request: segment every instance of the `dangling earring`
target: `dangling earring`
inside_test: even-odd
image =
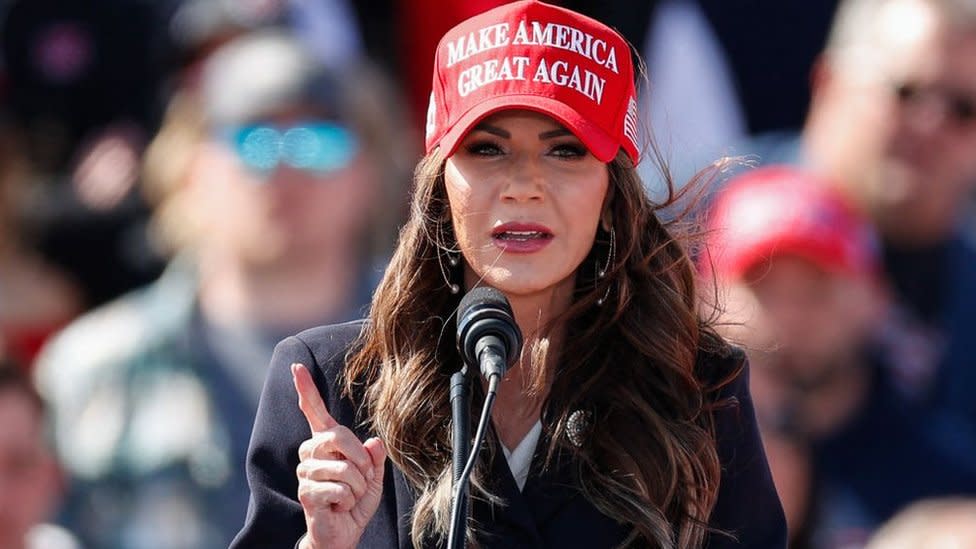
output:
[[[460,263],[459,257],[459,253],[450,251],[449,250],[444,252],[444,254],[447,258],[447,262],[449,266],[446,270],[439,255],[438,260],[442,275],[451,294],[459,294],[460,288],[458,284],[451,282],[449,272],[454,272]]]
[[[615,229],[611,226],[609,231],[610,235],[610,240],[607,260],[603,267],[601,268],[598,262],[596,266],[596,278],[595,285],[598,285],[600,280],[604,279],[613,265],[615,257]],[[606,301],[609,296],[611,286],[608,282],[604,295],[596,301],[597,306],[602,306]]]
[[[444,211],[437,225],[438,243],[436,244],[439,251],[443,251],[443,255],[447,257],[448,269],[445,268],[440,252],[437,257],[440,270],[445,283],[451,294],[457,295],[460,291],[460,286],[451,281],[451,273],[455,273],[460,263],[460,252],[454,251],[445,243],[450,241],[446,238],[444,228],[446,224],[450,223],[450,217],[448,211]]]

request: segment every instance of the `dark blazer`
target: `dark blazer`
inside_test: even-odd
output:
[[[305,532],[304,514],[297,498],[298,447],[311,433],[299,408],[289,366],[296,362],[307,365],[331,414],[339,423],[349,426],[362,440],[371,435],[355,425],[355,404],[343,396],[336,380],[342,368],[346,351],[361,331],[362,321],[309,330],[281,342],[276,349],[257,414],[247,460],[247,476],[252,490],[246,521],[231,548],[292,548]],[[630,529],[603,515],[583,498],[567,468],[557,466],[543,472],[534,466],[521,493],[503,456],[489,463],[494,490],[508,505],[493,507],[477,500],[470,511],[493,537],[481,540],[484,547],[614,547],[622,541]],[[711,534],[707,548],[785,549],[786,529],[783,512],[772,481],[758,432],[749,393],[747,370],[722,391],[738,399],[738,404],[715,412],[719,455],[723,469],[718,501],[709,524],[738,537]],[[411,548],[410,519],[414,498],[402,473],[388,459],[384,480],[384,498],[360,540],[359,548]],[[729,372],[742,358],[708,358],[715,368]]]

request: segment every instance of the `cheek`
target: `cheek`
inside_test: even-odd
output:
[[[895,146],[895,140],[900,133],[897,129],[898,123],[898,114],[887,98],[878,97],[872,100],[856,103],[848,114],[850,142],[850,154],[854,162],[863,162],[863,157],[875,158],[882,156]]]
[[[572,223],[572,227],[579,232],[593,236],[600,222],[604,202],[608,186],[604,185],[596,185],[589,189],[584,190],[570,199],[564,202],[563,207],[565,217],[571,222],[575,219],[577,223]]]
[[[889,142],[894,133],[893,128],[898,114],[888,95],[880,90],[866,89],[856,86],[838,86],[832,93],[833,104],[837,106],[834,112],[836,123],[834,134],[835,138],[832,153],[847,162],[864,170],[864,157],[875,158],[883,154],[884,150],[890,146]]]
[[[581,185],[578,192],[572,194],[558,201],[561,215],[572,235],[572,242],[576,243],[577,252],[581,258],[588,254],[593,245],[594,238],[601,221],[605,199],[608,191],[608,184],[605,180],[594,183]]]
[[[261,183],[250,173],[228,161],[220,166],[213,165],[213,169],[201,175],[194,188],[195,195],[191,198],[195,208],[194,215],[212,230],[219,231],[228,226],[236,227],[245,224],[245,220],[253,218],[259,211],[257,206]],[[234,212],[230,219],[214,216],[213,212],[219,207],[225,211]]]
[[[470,245],[473,237],[474,229],[479,219],[488,214],[489,208],[488,203],[483,203],[481,208],[477,208],[478,199],[472,186],[458,173],[453,173],[449,164],[445,176],[445,184],[453,228],[458,244],[463,248]],[[483,212],[480,216],[478,211]]]
[[[304,211],[319,225],[339,227],[345,229],[358,226],[368,221],[368,212],[379,210],[373,206],[382,198],[378,196],[378,178],[372,174],[372,170],[365,166],[353,166],[324,178],[318,178],[308,181],[295,201],[299,207],[304,206]],[[308,200],[304,197],[304,193],[308,193]]]
[[[813,356],[830,357],[839,353],[846,353],[859,347],[866,336],[869,327],[863,314],[859,311],[857,301],[861,297],[850,292],[838,282],[836,287],[830,287],[820,299],[809,302],[805,308],[807,312],[805,322],[793,336],[795,346],[799,349],[805,349],[807,354]]]
[[[947,154],[951,154],[951,161],[941,164],[946,167],[952,180],[956,183],[956,187],[960,189],[960,194],[966,191],[971,191],[974,186],[973,180],[976,179],[976,154],[972,154],[976,149],[976,128],[967,128],[962,135],[954,135],[946,149]]]

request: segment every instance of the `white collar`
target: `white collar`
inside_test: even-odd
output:
[[[537,420],[533,426],[525,436],[511,452],[504,444],[501,444],[504,454],[520,491],[523,489],[528,476],[532,461],[538,441],[540,437],[542,428],[541,421]]]

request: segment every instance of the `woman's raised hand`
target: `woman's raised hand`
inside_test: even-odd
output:
[[[301,364],[292,364],[291,370],[301,409],[310,427],[312,436],[301,444],[299,451],[300,462],[296,471],[299,482],[298,497],[305,513],[307,533],[300,546],[307,549],[326,548],[355,548],[363,531],[378,507],[382,495],[384,468],[386,453],[383,443],[376,437],[360,442],[350,429],[337,423],[330,414],[307,368]]]

